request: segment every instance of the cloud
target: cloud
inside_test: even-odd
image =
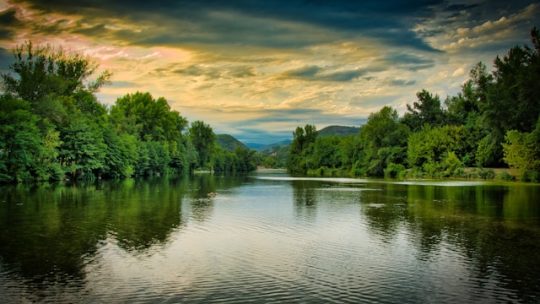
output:
[[[416,84],[416,81],[414,80],[395,79],[394,79],[390,81],[390,84],[393,86],[411,86]]]
[[[365,75],[367,72],[367,70],[356,69],[352,70],[345,70],[329,72],[325,71],[323,68],[316,66],[306,66],[304,67],[287,71],[281,74],[280,78],[286,79],[289,78],[293,78],[311,81],[325,81],[342,82],[346,82],[354,80],[361,76]]]
[[[6,50],[26,40],[58,46],[90,56],[104,68],[113,72],[113,83],[99,91],[100,101],[110,104],[118,97],[132,90],[149,91],[155,96],[165,96],[175,110],[179,111],[191,121],[197,119],[204,120],[214,126],[216,131],[249,137],[250,132],[262,138],[272,138],[273,134],[289,136],[296,126],[311,122],[321,127],[331,124],[359,125],[364,117],[388,104],[402,112],[407,102],[414,100],[416,91],[425,88],[442,96],[455,93],[466,78],[468,70],[478,61],[490,62],[497,55],[516,44],[528,43],[531,25],[540,25],[539,5],[533,0],[498,1],[477,0],[473,2],[448,0],[378,1],[254,1],[246,0],[216,1],[212,0],[190,1],[163,0],[157,4],[151,1],[106,0],[9,0],[0,13],[0,68],[7,65],[11,57]]]
[[[19,20],[16,16],[16,10],[14,9],[7,9],[3,11],[0,11],[0,40],[3,39],[8,39],[12,38],[15,31],[15,28],[21,25],[20,21]]]
[[[79,25],[71,30],[76,33],[88,35],[113,35],[118,39],[124,39],[130,43],[145,45],[174,45],[180,43],[246,45],[282,48],[294,48],[344,39],[355,39],[360,36],[374,38],[392,45],[427,51],[436,51],[433,47],[423,40],[412,31],[410,14],[428,16],[430,7],[443,1],[409,1],[405,3],[398,1],[365,1],[361,2],[337,1],[330,3],[320,2],[306,6],[306,2],[298,0],[284,1],[163,1],[158,6],[146,1],[103,1],[29,0],[21,2],[46,14],[53,12],[60,12],[73,15],[83,15],[86,21],[96,20],[97,24],[83,28]],[[131,23],[145,26],[153,29],[150,31],[115,30],[104,26],[118,18],[129,19]],[[53,27],[42,27],[43,31],[54,31]]]
[[[432,59],[409,53],[399,52],[401,53],[392,53],[386,56],[385,60],[389,62],[389,64],[393,65],[413,71],[417,71],[419,70],[431,68],[435,66],[435,61]]]
[[[137,87],[137,83],[128,81],[112,81],[110,85],[108,86],[115,88],[135,88]]]
[[[447,10],[436,10],[434,14],[436,18],[426,19],[416,25],[414,31],[435,47],[451,54],[467,54],[496,53],[502,52],[514,45],[528,43],[528,38],[525,34],[535,25],[540,24],[540,4],[533,1],[518,1],[509,2],[505,1],[487,1],[477,3],[474,7],[455,11],[451,13]],[[434,32],[438,32],[438,35],[430,35]]]

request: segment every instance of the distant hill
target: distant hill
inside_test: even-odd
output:
[[[234,137],[228,134],[219,134],[217,135],[216,136],[216,140],[219,145],[224,149],[229,151],[233,151],[240,147],[240,148],[249,149],[247,146]]]
[[[356,127],[340,126],[332,125],[334,126],[329,126],[322,129],[318,131],[318,135],[321,136],[343,136],[354,135],[358,134],[360,128]]]
[[[261,151],[261,147],[262,148],[266,146],[265,144],[255,143],[245,143],[246,146],[252,149],[259,151]]]
[[[270,144],[247,143],[245,144],[250,148],[259,151],[270,151],[280,147],[287,146],[293,141],[289,139],[286,140],[284,140]]]

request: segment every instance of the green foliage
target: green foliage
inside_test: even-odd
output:
[[[35,47],[29,42],[14,50],[15,61],[10,68],[10,73],[1,75],[4,92],[0,97],[0,182],[17,182],[29,180],[48,180],[110,178],[120,178],[132,176],[148,176],[191,172],[197,165],[202,166],[209,164],[215,143],[212,128],[201,122],[192,123],[189,137],[183,134],[188,121],[171,109],[164,97],[155,99],[148,93],[133,93],[119,98],[109,111],[99,102],[94,94],[107,80],[110,74],[106,72],[98,76],[95,82],[87,81],[97,67],[92,61],[82,55],[68,53],[48,47]],[[257,161],[254,152],[237,149],[224,165],[243,172],[253,170]]]
[[[245,148],[238,147],[234,152],[228,151],[218,147],[213,155],[212,163],[214,171],[218,173],[246,173],[255,170],[257,161],[256,156],[256,152],[252,150]]]
[[[118,99],[115,104],[111,109],[111,122],[119,132],[126,133],[136,136],[139,140],[152,141],[174,141],[182,138],[182,131],[187,127],[187,122],[185,118],[181,117],[177,111],[171,111],[170,107],[165,99],[161,97],[156,100],[148,93],[137,92],[133,94],[128,94]]]
[[[314,144],[313,149],[312,160],[312,164],[314,168],[323,167],[329,167],[334,168],[342,166],[342,157],[340,149],[340,145],[341,141],[339,137],[333,136],[325,136],[323,137],[317,137]]]
[[[384,176],[387,178],[403,178],[407,169],[401,164],[389,163],[385,169],[384,170]]]
[[[290,174],[299,175],[306,174],[308,169],[313,168],[310,165],[311,159],[310,155],[312,155],[313,151],[313,146],[317,137],[317,132],[315,126],[311,125],[306,125],[304,128],[300,127],[295,128],[297,129],[293,133],[293,140],[290,147],[289,157],[287,161],[287,168]]]
[[[233,151],[237,149],[237,148],[241,148],[248,149],[247,146],[234,137],[228,134],[220,134],[216,135],[216,141],[219,146],[224,149],[228,151]]]
[[[37,125],[38,117],[30,112],[28,102],[8,96],[2,96],[0,99],[0,181],[21,181],[31,179],[42,145],[41,136]]]
[[[535,130],[529,133],[521,132],[514,130],[506,132],[506,141],[503,145],[504,155],[504,159],[511,167],[519,170],[524,179],[534,180],[535,172],[540,172],[540,119],[539,117]]]
[[[453,151],[449,151],[451,152],[447,152],[442,161],[440,167],[442,176],[447,177],[454,176],[458,176],[462,175],[463,171],[463,164]]]
[[[269,149],[260,152],[260,156],[261,158],[260,163],[263,167],[270,168],[287,168],[287,163],[289,156],[289,146],[276,146]]]
[[[439,97],[437,95],[433,95],[425,90],[421,90],[417,95],[418,102],[414,102],[413,106],[407,105],[407,113],[403,116],[403,121],[411,130],[416,131],[421,129],[425,125],[435,126],[442,125],[444,121],[444,115]]]
[[[441,162],[447,153],[452,152],[460,155],[461,144],[464,137],[464,128],[461,126],[450,126],[445,126],[432,128],[427,126],[420,131],[416,133],[411,134],[408,141],[407,157],[410,165],[413,166],[421,167],[426,163],[436,163]]]
[[[58,149],[59,155],[59,162],[65,168],[65,172],[69,174],[71,178],[75,179],[80,178],[93,178],[93,176],[101,172],[104,167],[104,163],[107,147],[103,139],[103,135],[99,127],[83,117],[79,117],[72,120],[69,125],[62,129],[60,138],[62,142]]]
[[[196,121],[191,124],[189,131],[189,135],[194,147],[197,152],[198,156],[198,164],[200,168],[207,166],[212,156],[214,150],[215,142],[215,134],[210,126],[201,121]]]
[[[494,179],[496,175],[495,174],[494,170],[490,169],[488,169],[480,168],[479,172],[478,173],[479,177],[483,179]]]
[[[378,112],[370,115],[367,122],[361,129],[360,134],[361,150],[359,159],[360,171],[359,173],[374,176],[384,176],[384,170],[389,163],[402,163],[405,158],[405,153],[409,131],[408,127],[400,122],[397,111],[389,107],[384,107]]]
[[[97,77],[97,81],[92,83],[85,87],[84,84],[88,77],[92,75],[98,66],[87,58],[79,54],[70,54],[65,52],[61,49],[56,50],[50,47],[35,47],[30,41],[15,48],[14,53],[14,62],[10,67],[11,73],[2,74],[2,78],[6,93],[13,94],[18,97],[31,103],[37,103],[43,98],[51,94],[57,96],[70,96],[76,92],[85,90],[93,92],[97,90],[100,86],[107,82],[110,74],[105,72]]]
[[[506,171],[502,171],[504,172],[501,172],[498,176],[499,179],[507,181],[514,181],[515,179],[515,177],[507,172]]]

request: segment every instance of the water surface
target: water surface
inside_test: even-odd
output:
[[[366,179],[308,179],[265,174],[248,177],[215,177],[201,174],[187,179],[133,180],[74,186],[0,187],[0,303],[37,302],[66,303],[78,302],[235,303],[427,303],[540,303],[540,187],[536,185],[513,184],[499,185],[476,182],[394,182]]]

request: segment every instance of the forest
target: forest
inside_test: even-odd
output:
[[[172,110],[164,98],[154,98],[150,93],[138,92],[121,97],[109,108],[98,101],[95,94],[99,88],[108,83],[111,75],[108,70],[96,76],[97,65],[91,59],[79,54],[67,52],[47,46],[34,46],[30,41],[13,49],[14,60],[8,72],[1,75],[2,91],[0,98],[0,183],[12,183],[30,181],[50,181],[157,176],[168,174],[188,174],[196,169],[209,170],[220,173],[246,172],[255,169],[255,151],[239,148],[233,151],[228,151],[216,145],[214,132],[209,125],[201,121],[188,122],[180,113]]]
[[[362,125],[358,134],[351,136],[317,136],[317,131],[313,124],[295,128],[286,167],[290,173],[296,175],[335,176],[365,176],[399,178],[436,178],[449,177],[490,179],[496,177],[496,171],[487,168],[512,168],[517,174],[509,174],[507,170],[501,170],[497,177],[504,180],[540,181],[540,37],[538,29],[532,28],[531,33],[532,46],[514,46],[502,58],[498,57],[494,60],[493,70],[490,74],[483,63],[478,63],[470,72],[470,78],[461,86],[461,92],[442,101],[440,97],[424,89],[417,93],[417,101],[407,105],[407,111],[400,117],[395,109],[387,106],[369,116],[366,124]]]

